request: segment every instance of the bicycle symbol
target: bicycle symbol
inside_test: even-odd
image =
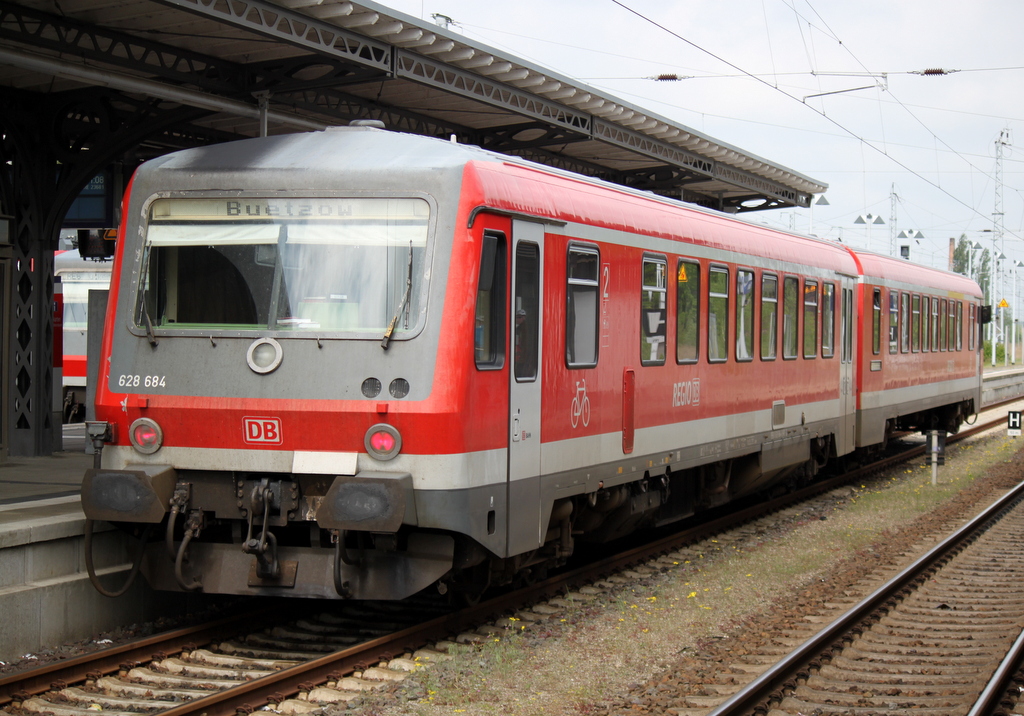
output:
[[[584,427],[588,426],[591,414],[590,403],[586,390],[585,379],[576,382],[576,394],[572,402],[571,409],[571,423],[573,428],[576,428],[581,418],[583,423]]]

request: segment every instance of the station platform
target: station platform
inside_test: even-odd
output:
[[[65,426],[64,450],[45,457],[9,457],[0,464],[0,512],[6,507],[34,500],[59,498],[78,494],[83,474],[92,464],[92,456],[84,454],[84,423]]]
[[[80,506],[80,487],[85,471],[93,465],[93,456],[84,453],[84,424],[64,426],[64,450],[47,457],[9,457],[0,464],[0,615],[0,661],[11,662],[53,646],[81,640],[121,627],[183,612],[183,604],[174,604],[174,595],[153,593],[140,577],[123,597],[109,598],[100,595],[90,583],[85,564],[85,517]],[[129,538],[104,523],[95,525],[93,559],[107,589],[121,585],[131,567]]]
[[[0,550],[28,542],[59,538],[71,531],[82,531],[79,522],[84,523],[79,494],[84,472],[93,465],[92,455],[84,454],[84,423],[64,426],[65,450],[45,457],[9,457],[0,464]],[[4,561],[0,555],[0,585],[4,584],[2,568]]]

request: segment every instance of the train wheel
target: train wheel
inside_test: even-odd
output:
[[[484,562],[459,573],[457,580],[453,583],[449,598],[454,605],[471,606],[478,604],[491,584],[491,571],[489,561]]]
[[[523,570],[517,574],[513,581],[513,585],[517,588],[521,588],[533,585],[548,578],[548,570],[546,565],[542,563],[536,564]]]
[[[962,415],[960,407],[957,406],[950,409],[947,413],[945,417],[943,428],[949,434],[954,435],[959,432],[960,426],[963,421],[964,416]]]

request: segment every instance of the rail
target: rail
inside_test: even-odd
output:
[[[956,531],[813,637],[802,644],[738,692],[710,712],[709,716],[735,716],[752,713],[765,702],[781,698],[782,690],[794,684],[799,673],[804,670],[825,651],[841,642],[850,631],[892,600],[903,590],[927,574],[957,551],[989,522],[1018,501],[1024,498],[1024,481]]]
[[[26,695],[35,695],[49,690],[55,682],[71,683],[84,680],[94,673],[106,674],[118,670],[125,663],[136,663],[148,659],[157,651],[173,652],[199,644],[208,643],[224,632],[244,626],[249,627],[273,614],[273,607],[262,606],[256,610],[245,610],[237,614],[202,624],[169,631],[131,642],[39,667],[29,671],[12,673],[0,678],[0,707]]]

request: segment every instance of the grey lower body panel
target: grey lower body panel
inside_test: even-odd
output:
[[[825,420],[817,423],[752,435],[737,436],[688,447],[679,447],[655,454],[631,454],[614,463],[582,465],[578,468],[554,474],[521,479],[508,486],[507,510],[504,485],[488,485],[460,490],[415,490],[418,527],[451,531],[467,535],[497,556],[506,557],[524,553],[543,545],[553,505],[556,500],[640,480],[646,475],[661,476],[668,470],[680,471],[725,460],[756,455],[765,473],[776,472],[809,459],[811,442],[816,438],[831,435],[839,429],[839,420]],[[752,480],[751,489],[761,489],[769,485]],[[487,519],[490,512],[494,512],[494,521]]]
[[[981,407],[981,394],[980,387],[976,391],[972,390],[958,393],[943,393],[937,392],[933,395],[918,397],[908,401],[887,403],[876,407],[864,408],[857,411],[856,430],[857,447],[863,447],[880,444],[884,441],[887,421],[912,414],[958,404],[972,402],[976,411]]]

